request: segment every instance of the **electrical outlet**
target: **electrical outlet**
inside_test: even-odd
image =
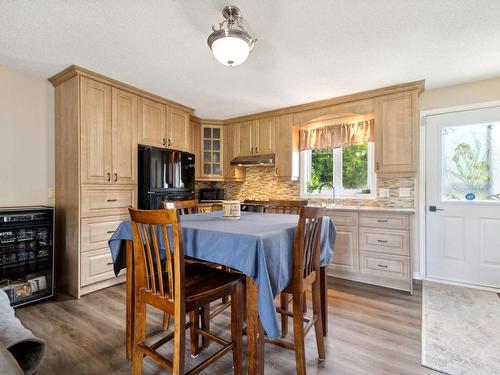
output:
[[[402,197],[409,197],[410,195],[410,188],[400,187],[399,190],[399,196]]]
[[[48,198],[50,199],[54,199],[55,197],[56,192],[55,187],[49,187],[48,190]]]
[[[390,189],[386,188],[383,188],[379,189],[379,196],[382,198],[388,198],[390,195]]]

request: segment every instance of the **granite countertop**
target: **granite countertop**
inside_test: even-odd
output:
[[[348,211],[371,212],[377,212],[400,213],[405,213],[412,214],[416,213],[415,208],[393,207],[384,207],[370,206],[338,205],[327,205],[326,208],[327,210],[342,211]]]

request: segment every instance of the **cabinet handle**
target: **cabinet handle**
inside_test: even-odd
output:
[[[387,223],[389,221],[385,219],[377,219],[377,222],[383,223]]]
[[[168,139],[168,146],[171,146],[171,141],[172,140]]]
[[[107,176],[107,181],[110,182],[111,180],[111,175],[108,171]]]
[[[279,168],[275,168],[275,175],[279,175]]]
[[[251,149],[251,153],[253,154],[254,153],[253,150],[253,146]]]
[[[378,239],[377,241],[380,243],[386,243],[389,241],[385,240],[382,240]]]
[[[108,267],[109,265],[113,265],[113,262],[107,262]]]
[[[233,169],[233,177],[235,177],[236,173],[235,169],[234,171]]]
[[[258,147],[255,147],[255,152],[257,155],[258,151]]]
[[[114,173],[114,181],[117,182],[118,178],[118,177],[117,173]]]
[[[379,168],[379,162],[376,162],[376,169],[378,172]]]
[[[386,265],[378,264],[378,267],[383,268],[388,268],[388,265]]]
[[[107,199],[107,202],[114,202],[118,201],[118,199]]]
[[[162,140],[163,145],[165,146],[166,144],[166,140],[164,137]]]
[[[110,230],[112,231],[107,231],[108,234],[111,234],[115,232],[114,230]]]

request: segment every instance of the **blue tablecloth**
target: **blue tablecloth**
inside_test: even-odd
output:
[[[299,215],[251,213],[242,212],[240,220],[223,219],[221,211],[204,214],[181,215],[181,221],[184,243],[184,255],[225,265],[237,270],[254,279],[259,287],[258,303],[260,319],[267,335],[271,338],[276,338],[279,334],[279,328],[277,316],[274,305],[274,297],[288,286],[292,279],[293,259],[293,247],[295,231]],[[108,241],[114,264],[114,270],[117,275],[126,265],[126,261],[124,241],[132,239],[130,221],[123,221]],[[324,217],[321,235],[321,266],[329,264],[333,255],[336,233],[334,225],[329,217]]]

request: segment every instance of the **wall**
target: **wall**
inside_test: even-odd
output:
[[[474,104],[500,100],[500,77],[498,78],[476,81],[425,91],[420,96],[420,111],[435,109]]]
[[[54,186],[54,91],[52,85],[45,79],[29,75],[0,65],[0,174],[1,178],[0,189],[0,206],[39,205],[53,205],[53,199],[48,198],[48,187]]]
[[[241,200],[248,199],[300,199],[300,183],[297,181],[290,181],[281,179],[274,177],[274,167],[255,167],[247,169],[245,182],[226,182],[223,184],[226,199],[237,199]],[[377,178],[377,184],[378,188],[388,188],[391,195],[387,198],[378,198],[374,200],[358,199],[360,200],[343,200],[345,204],[365,205],[381,207],[414,207],[415,182],[415,178],[395,177],[378,177]],[[406,187],[410,188],[410,197],[398,197],[398,191],[399,187]]]

